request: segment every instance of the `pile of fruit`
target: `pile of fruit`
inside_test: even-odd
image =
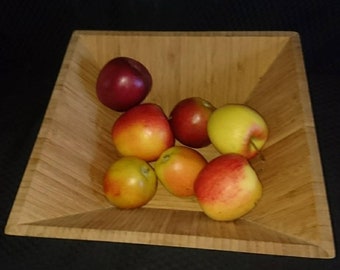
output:
[[[106,106],[121,113],[113,124],[112,131],[112,140],[115,147],[121,156],[108,169],[105,175],[103,184],[104,192],[108,200],[115,206],[122,209],[131,209],[141,207],[149,202],[155,195],[159,181],[173,195],[179,197],[195,197],[198,203],[205,214],[214,220],[227,221],[234,220],[244,215],[253,209],[262,195],[262,186],[255,171],[250,165],[249,160],[258,154],[268,138],[268,127],[262,116],[252,108],[243,104],[227,104],[217,108],[208,101],[199,97],[189,97],[178,102],[167,117],[160,105],[152,103],[141,103],[152,89],[152,76],[146,67],[134,59],[127,57],[117,57],[108,62],[101,70],[97,79],[96,91],[98,99]],[[211,143],[221,155],[208,162],[205,157],[196,149],[210,145]]]

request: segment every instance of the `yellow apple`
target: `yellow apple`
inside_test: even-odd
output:
[[[268,126],[264,119],[258,112],[246,105],[240,104],[228,104],[216,109],[211,115],[208,121],[207,128],[209,137],[211,142],[218,151],[223,154],[232,153],[240,154],[249,159],[257,155],[267,140],[268,136]]]
[[[174,146],[164,151],[154,165],[155,171],[157,176],[159,180],[168,191],[172,194],[179,197],[187,197],[194,196],[194,183],[198,174],[207,163],[206,159],[197,151],[191,148],[184,146]]]
[[[195,182],[194,189],[198,202],[204,213],[209,217],[218,221],[231,221],[239,218],[247,213],[254,208],[257,202],[262,197],[262,186],[258,178],[256,173],[245,157],[235,154],[227,154],[219,156],[208,163],[199,174]]]
[[[118,208],[127,209],[138,208],[148,203],[152,199],[156,192],[157,186],[157,177],[152,167],[145,161],[136,157],[122,157],[113,163],[106,172],[103,185],[104,189],[104,193],[109,201]]]

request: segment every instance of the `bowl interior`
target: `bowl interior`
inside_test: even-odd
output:
[[[10,234],[154,244],[310,257],[334,257],[334,249],[327,202],[312,113],[298,34],[290,32],[207,32],[187,33],[76,31],[72,37],[39,134],[25,173],[6,228],[6,233]],[[263,151],[265,160],[255,158],[251,162],[258,174],[264,189],[262,199],[250,213],[235,222],[216,222],[205,216],[194,199],[182,199],[171,196],[160,184],[156,195],[151,202],[141,209],[126,211],[115,209],[106,199],[102,190],[103,175],[110,164],[119,157],[112,144],[110,132],[113,123],[120,114],[105,107],[98,101],[95,92],[96,79],[100,69],[107,61],[116,56],[129,56],[142,62],[150,71],[153,77],[153,88],[145,102],[159,103],[167,114],[179,100],[192,96],[199,96],[208,100],[217,107],[227,103],[246,103],[261,113],[267,122],[270,130],[270,137]],[[209,160],[219,154],[212,145],[198,150]]]

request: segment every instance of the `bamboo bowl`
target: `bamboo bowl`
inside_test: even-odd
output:
[[[335,256],[332,231],[308,88],[298,34],[293,32],[127,32],[102,31],[75,31],[72,36],[44,119],[9,217],[5,232],[14,235],[134,243],[282,255],[304,257],[331,258]],[[263,197],[255,208],[248,214],[235,222],[219,222],[211,220],[202,213],[194,200],[177,198],[171,195],[160,185],[153,200],[143,208],[134,210],[117,210],[107,201],[102,190],[102,179],[107,168],[118,156],[111,142],[110,130],[114,121],[119,114],[108,109],[98,102],[95,92],[95,82],[100,69],[110,59],[117,56],[129,56],[140,61],[148,67],[154,79],[153,89],[145,101],[159,103],[168,114],[178,100],[192,96],[200,96],[209,100],[216,106],[234,102],[248,104],[260,112],[266,120],[270,129],[270,138],[263,151],[265,161],[256,158],[251,161],[263,185]],[[218,155],[212,145],[199,150],[209,160]]]

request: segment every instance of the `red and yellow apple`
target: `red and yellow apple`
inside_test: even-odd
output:
[[[175,140],[169,124],[169,122],[163,110],[159,105],[151,103],[145,103],[136,106],[121,114],[114,123],[112,129],[112,137],[114,146],[121,155],[126,156],[135,156],[149,162],[157,159],[161,154],[164,151],[168,148],[174,145]]]
[[[206,146],[210,144],[210,140],[208,136],[207,130],[207,126],[208,120],[211,114],[216,108],[208,101],[202,98],[198,97],[190,97],[180,101],[175,105],[170,114],[169,119],[170,125],[176,139],[183,144],[190,147],[196,148],[200,148]]]
[[[98,76],[96,86],[96,91],[98,99],[106,106],[117,111],[125,111],[140,103],[147,95],[150,91],[152,86],[152,78],[150,73],[146,67],[140,62],[134,59],[127,57],[116,57],[104,65]]]
[[[157,177],[152,167],[145,161],[135,157],[122,157],[113,163],[106,172],[103,185],[105,195],[112,204],[118,208],[125,209],[129,209],[138,208],[148,203],[152,199],[156,192],[157,186]]]
[[[193,189],[196,178],[199,173],[207,163],[206,159],[196,150],[188,147],[182,146],[174,146],[164,151],[154,165],[155,171],[158,179],[169,192],[174,195],[180,197],[185,197],[194,196],[194,189]]]
[[[195,182],[194,189],[198,202],[204,213],[209,217],[218,221],[231,221],[239,218],[247,213],[254,208],[256,204],[262,195],[262,186],[255,171],[251,166],[246,158],[240,155],[234,154],[224,154],[226,155],[221,155],[210,161],[202,170],[199,174]]]
[[[268,136],[268,127],[263,117],[258,112],[246,105],[242,104],[228,104],[216,109],[211,115],[208,121],[207,128],[209,137],[211,142],[218,151],[223,154],[233,153],[242,155],[249,159],[257,155],[267,140]]]

